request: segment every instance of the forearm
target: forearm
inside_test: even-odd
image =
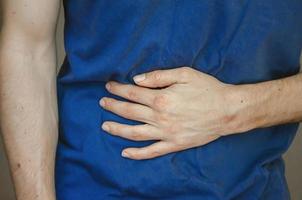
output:
[[[56,71],[56,66],[55,47],[53,41],[45,42],[40,42],[23,38],[18,35],[10,35],[14,32],[7,32],[3,31],[0,37],[0,110],[1,128],[15,188],[17,199],[27,200],[40,199],[55,199],[54,184],[54,164],[57,139],[57,124],[58,119],[57,112],[56,87],[55,83]]]
[[[253,129],[294,122],[302,122],[302,73],[292,76],[280,79],[253,84],[247,84],[234,86],[234,91],[232,95],[232,102],[234,105],[233,114],[236,122],[234,128],[235,132],[245,131]]]

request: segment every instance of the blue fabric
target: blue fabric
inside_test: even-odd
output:
[[[149,71],[187,66],[212,75],[224,82],[236,84],[253,83],[285,77],[299,72],[299,57],[302,44],[302,0],[296,0],[117,0],[65,0],[65,46],[67,55],[57,78],[60,127],[56,161],[56,188],[58,200],[86,200],[137,199],[193,200],[198,199],[209,200],[224,199],[251,200],[249,199],[280,200],[290,199],[284,174],[284,164],[281,156],[287,150],[295,135],[298,124],[294,123],[253,130],[245,133],[223,137],[207,145],[186,150],[147,160],[133,160],[121,157],[120,154],[123,148],[145,146],[154,142],[150,141],[137,142],[110,135],[101,129],[102,122],[110,120],[126,124],[140,124],[141,122],[125,119],[101,108],[98,103],[101,97],[106,96],[126,100],[108,93],[104,86],[107,81],[114,80],[123,83],[134,83],[132,79],[134,75]]]

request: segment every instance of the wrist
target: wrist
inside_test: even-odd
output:
[[[245,132],[261,126],[264,122],[265,117],[264,116],[262,108],[259,107],[259,103],[261,96],[256,85],[257,84],[247,84],[245,85],[229,85],[225,96],[226,100],[227,112],[227,117],[228,121],[226,135]]]

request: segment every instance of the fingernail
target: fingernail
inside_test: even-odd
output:
[[[134,78],[133,78],[135,82],[140,82],[144,80],[145,80],[146,77],[145,74],[142,74],[134,76]]]
[[[106,87],[107,90],[109,90],[111,86],[111,84],[110,83],[106,83],[105,87]]]
[[[105,100],[102,98],[100,101],[100,105],[103,106],[105,106]]]
[[[128,152],[124,151],[123,150],[121,155],[124,157],[130,157]]]
[[[102,125],[102,129],[106,131],[109,131],[109,127],[110,128],[108,124],[104,123]]]

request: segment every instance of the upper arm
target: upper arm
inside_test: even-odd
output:
[[[18,39],[26,38],[27,39],[32,39],[36,41],[54,39],[60,4],[60,0],[1,0],[3,25],[2,23],[2,34],[8,36],[13,35],[18,37]]]

